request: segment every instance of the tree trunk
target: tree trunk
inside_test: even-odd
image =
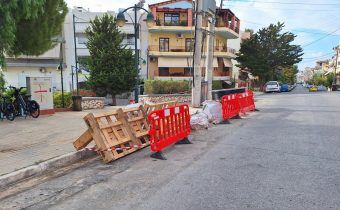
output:
[[[111,94],[112,98],[112,105],[115,106],[116,106],[116,95],[115,94]]]

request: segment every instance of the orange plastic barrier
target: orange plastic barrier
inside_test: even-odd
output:
[[[150,127],[149,133],[150,137],[150,141],[151,149],[154,153],[150,156],[158,159],[167,159],[162,155],[161,151],[165,148],[172,144],[176,143],[185,144],[191,144],[187,137],[189,136],[190,132],[190,121],[189,106],[185,104],[182,105],[174,106],[159,110],[153,111],[148,115],[148,119]]]

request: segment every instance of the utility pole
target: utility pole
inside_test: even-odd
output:
[[[60,63],[59,65],[61,66],[59,66],[61,74],[61,83],[62,99],[62,108],[65,108],[64,95],[64,88],[63,73],[63,56],[64,58],[63,51],[63,46],[64,40],[62,37],[62,40],[60,42],[60,54],[59,52],[60,59]]]
[[[203,36],[202,32],[203,10],[202,12],[203,4],[203,0],[196,0],[196,17],[195,38],[195,49],[194,58],[194,75],[193,79],[192,96],[192,106],[196,108],[200,107],[201,101],[201,88],[202,72],[201,68],[202,42]]]
[[[212,90],[213,70],[213,58],[214,42],[215,22],[214,14],[209,13],[210,16],[208,22],[208,30],[207,34],[208,41],[206,63],[205,78],[205,82],[207,82],[208,89],[206,99],[211,100],[212,100]]]
[[[75,23],[76,25],[75,19],[76,17],[74,13],[73,15],[73,32],[74,44],[74,48],[75,64],[76,77],[77,91],[77,96],[79,96],[79,89],[78,72],[78,60],[77,51],[76,34],[76,30]],[[74,90],[73,88],[72,93]],[[71,69],[72,71],[72,66]],[[73,70],[72,73],[73,74]],[[72,76],[73,79],[73,75]],[[73,82],[72,83],[73,85]]]
[[[339,46],[338,44],[335,48],[336,52],[336,58],[335,63],[336,61],[335,65],[334,74],[334,83],[333,81],[334,85],[333,90],[336,90],[336,75],[338,66],[338,62],[339,50]]]

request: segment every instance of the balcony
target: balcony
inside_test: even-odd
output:
[[[169,51],[160,51],[160,49],[159,45],[149,45],[149,51],[151,56],[166,56],[183,57],[188,57],[193,55],[193,48],[191,49],[186,49],[186,47],[184,46],[169,46]]]
[[[216,12],[217,16],[217,20],[215,25],[216,29],[216,32],[219,33],[229,39],[235,39],[239,37],[240,23],[240,21],[231,10],[227,9],[217,9]]]
[[[235,49],[227,47],[217,46],[215,46],[214,55],[214,56],[218,57],[235,58],[236,58],[236,53],[237,53]]]
[[[174,46],[170,45],[169,47],[169,51],[160,51],[160,49],[159,45],[149,45],[149,52],[151,56],[161,56],[186,57],[193,56],[193,50],[194,46],[193,46],[189,49],[188,47],[182,46]],[[232,48],[219,46],[215,46],[214,52],[214,56],[217,57],[231,58],[235,58],[236,56],[236,50]],[[206,51],[206,47],[202,50]]]

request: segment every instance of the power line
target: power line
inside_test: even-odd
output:
[[[255,0],[251,2],[255,3],[259,3],[274,4],[278,4],[295,5],[306,5],[323,6],[340,6],[340,4],[338,3],[310,3],[294,2],[287,2],[271,1],[267,1]],[[238,0],[237,2],[239,2]]]
[[[326,36],[324,36],[309,43],[302,46],[303,47],[309,46],[327,37],[331,35],[340,30],[340,28],[337,28],[337,29],[330,33],[325,35]]]
[[[337,36],[340,36],[340,35],[334,34],[324,33],[312,32],[303,30],[293,29],[292,29],[289,31],[302,32],[310,34],[321,35]],[[267,25],[260,23],[250,21],[243,19],[241,19],[241,21],[254,24],[256,25],[267,26]]]
[[[272,10],[272,9],[276,10],[289,11],[305,11],[322,12],[339,12],[340,10],[340,9],[312,9],[296,8],[297,9],[291,8],[285,8],[279,7],[281,8],[272,7],[268,8],[262,7],[251,6],[237,5],[227,4],[226,7],[235,7],[240,8],[238,7],[247,8],[255,8],[264,9],[268,9]]]
[[[303,58],[304,60],[307,59],[316,59],[320,58],[327,57],[330,55],[335,54],[332,52],[330,53],[329,53],[322,55],[314,57],[308,57],[310,58],[306,57],[308,58]]]

